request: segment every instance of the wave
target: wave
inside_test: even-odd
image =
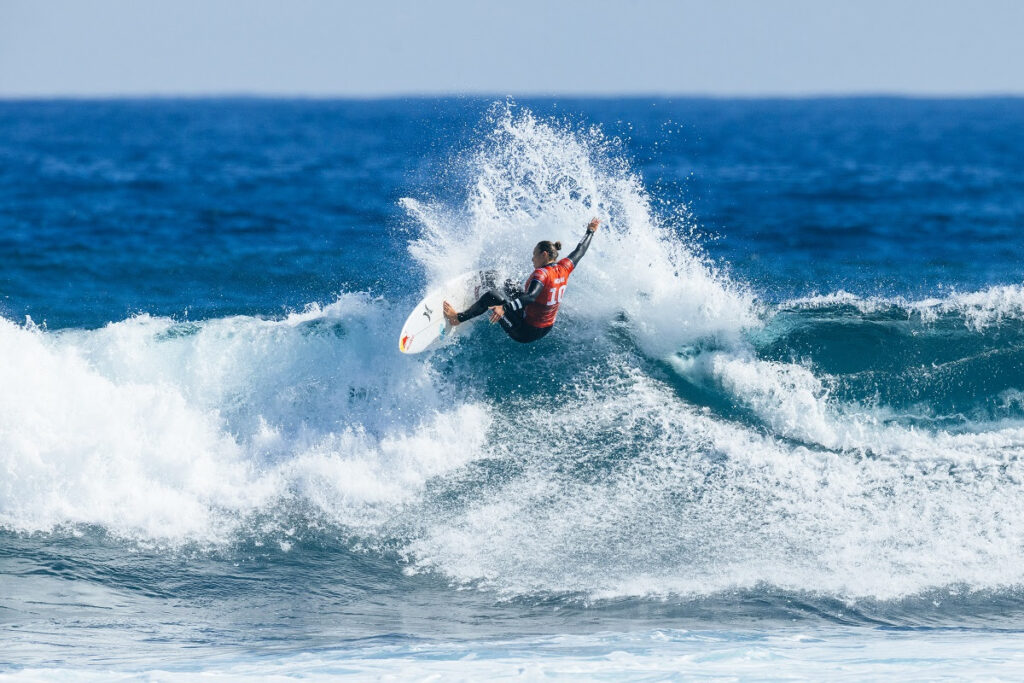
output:
[[[299,498],[354,528],[373,518],[374,507],[400,504],[428,479],[463,462],[486,425],[486,413],[469,402],[448,408],[426,365],[403,363],[378,349],[393,347],[381,302],[364,295],[346,295],[326,308],[315,307],[277,322],[244,316],[189,324],[143,315],[96,330],[53,333],[0,320],[0,346],[7,360],[0,372],[0,457],[8,474],[0,485],[0,525],[20,531],[50,530],[68,524],[98,525],[116,535],[173,544],[225,542],[251,515]]]
[[[784,362],[798,361],[811,369],[839,401],[890,407],[893,418],[911,424],[973,429],[999,420],[1024,418],[1017,395],[1024,382],[1024,318],[1020,314],[1020,288],[1013,286],[1002,286],[972,293],[954,293],[946,297],[914,301],[878,298],[861,299],[845,292],[787,302],[776,307],[764,326],[749,337],[760,358]]]
[[[835,293],[792,299],[778,306],[781,311],[807,310],[832,311],[844,309],[853,309],[863,314],[876,315],[884,314],[909,319],[915,318],[923,323],[934,323],[944,319],[952,319],[975,331],[984,331],[988,328],[1024,319],[1024,287],[1017,285],[1001,285],[975,292],[952,292],[944,297],[931,297],[913,301],[902,297],[863,297],[841,290]]]
[[[1015,511],[1024,486],[1024,357],[1021,289],[1008,287],[917,302],[859,298],[844,292],[769,306],[689,243],[686,228],[655,212],[642,184],[598,130],[577,128],[506,107],[493,111],[490,132],[464,159],[468,182],[463,206],[410,199],[402,201],[421,229],[409,252],[426,275],[423,290],[463,270],[495,264],[513,276],[537,240],[555,238],[569,244],[594,213],[607,219],[572,282],[556,332],[532,347],[515,346],[479,322],[457,344],[424,358],[397,354],[394,339],[409,304],[354,292],[276,320],[244,316],[189,322],[141,315],[94,330],[49,331],[0,319],[0,520],[2,528],[28,534],[92,526],[139,544],[217,546],[254,536],[290,552],[297,527],[328,530],[366,552],[388,552],[408,575],[433,572],[454,583],[516,596],[566,594],[590,599],[676,595],[700,596],[767,585],[847,597],[899,598],[949,586],[998,591],[1021,583],[1023,525]]]

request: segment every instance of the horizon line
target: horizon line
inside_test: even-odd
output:
[[[307,93],[236,91],[157,92],[147,93],[0,93],[0,102],[39,101],[226,100],[382,101],[407,99],[548,100],[556,99],[607,100],[651,99],[656,100],[807,100],[852,99],[962,100],[977,99],[1024,99],[1024,92],[1003,91],[953,92],[860,91],[834,91],[787,93],[766,92],[760,93],[726,93],[653,91],[641,92],[588,92],[568,93],[534,92],[498,92],[416,91],[385,93]]]

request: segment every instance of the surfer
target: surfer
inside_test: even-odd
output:
[[[534,270],[526,281],[523,291],[512,292],[505,294],[496,289],[492,289],[482,295],[476,302],[463,312],[457,312],[446,300],[443,305],[443,315],[448,323],[454,326],[480,315],[490,309],[490,323],[499,323],[508,336],[517,342],[530,343],[543,337],[551,330],[570,275],[588,249],[591,240],[601,221],[595,217],[588,223],[585,235],[574,250],[565,258],[558,260],[558,254],[561,248],[561,242],[540,241],[534,249],[532,259]]]

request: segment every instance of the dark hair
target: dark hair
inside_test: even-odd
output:
[[[557,241],[553,242],[545,240],[538,243],[534,250],[547,253],[552,261],[556,260],[561,247],[561,242]]]

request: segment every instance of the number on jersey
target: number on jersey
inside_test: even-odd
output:
[[[567,285],[563,285],[560,287],[550,289],[550,296],[546,306],[553,306],[559,304],[563,297]]]

